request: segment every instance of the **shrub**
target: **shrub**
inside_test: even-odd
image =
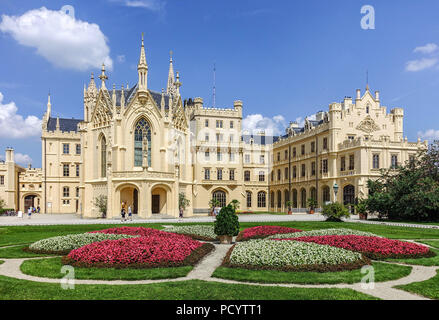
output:
[[[311,243],[307,243],[296,241],[251,240],[251,241],[237,243],[229,252],[224,260],[223,265],[229,267],[235,267],[253,269],[271,269],[287,271],[332,271],[356,269],[370,262],[359,253],[339,248]]]
[[[333,203],[331,203],[323,206],[323,208],[322,215],[326,217],[326,221],[337,222],[341,222],[344,220],[340,219],[344,217],[348,218],[350,215],[348,209],[341,204],[337,202]]]
[[[228,206],[222,208],[220,212],[217,216],[214,225],[214,231],[216,235],[221,236],[237,236],[239,232],[239,221],[238,217],[235,213],[235,211],[230,203]]]
[[[428,257],[436,255],[426,246],[413,243],[377,237],[372,237],[352,235],[339,236],[325,236],[303,237],[289,239],[298,241],[309,242],[341,248],[352,251],[359,252],[372,259],[399,258],[407,258]],[[288,239],[280,239],[283,240],[290,240]]]
[[[264,238],[271,235],[276,234],[278,234],[289,233],[289,234],[297,232],[301,232],[302,230],[287,227],[275,226],[258,226],[256,227],[248,228],[240,232],[236,240],[237,241],[244,241],[252,239],[257,239]]]

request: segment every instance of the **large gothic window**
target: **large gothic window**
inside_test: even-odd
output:
[[[149,123],[143,118],[137,122],[135,126],[134,149],[134,167],[142,167],[143,163],[143,155],[144,141],[144,137],[146,137],[148,144],[147,156],[148,158],[148,167],[151,167],[151,129]]]
[[[101,177],[106,177],[106,171],[107,173],[106,165],[107,167],[106,154],[106,141],[105,137],[102,137],[101,140]]]
[[[213,199],[218,201],[219,203],[219,207],[225,207],[226,205],[226,193],[224,191],[218,190],[213,193]]]

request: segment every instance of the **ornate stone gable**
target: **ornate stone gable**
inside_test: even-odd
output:
[[[379,131],[380,129],[380,128],[370,116],[369,114],[364,120],[360,122],[356,129],[367,133],[371,133],[375,131]]]
[[[188,127],[188,124],[185,112],[184,111],[181,101],[181,97],[178,101],[174,115],[173,119],[173,123],[175,128],[182,131],[186,131]]]
[[[161,118],[161,115],[159,107],[156,104],[150,93],[146,93],[142,93],[142,95],[135,94],[137,95],[131,100],[129,104],[125,110],[125,115],[129,113],[128,112],[136,114],[145,114],[150,116],[153,114]]]
[[[112,116],[111,110],[108,106],[108,102],[105,96],[101,90],[101,92],[91,118],[92,119],[93,127],[96,128],[109,126],[111,122]]]

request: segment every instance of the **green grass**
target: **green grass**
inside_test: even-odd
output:
[[[426,225],[439,226],[439,222],[425,222],[409,221],[393,220],[383,219],[374,218],[370,219],[367,219],[371,221],[386,222],[398,223],[413,224]]]
[[[436,256],[428,258],[405,259],[388,259],[387,261],[404,263],[412,265],[432,266],[439,266],[439,250],[432,249],[436,254]]]
[[[418,241],[418,242],[426,244],[435,248],[439,249],[439,240],[422,240]]]
[[[343,289],[333,288],[329,289],[313,288],[290,288],[227,284],[196,280],[143,285],[75,285],[74,290],[63,290],[59,284],[43,283],[21,280],[0,276],[0,299],[9,300],[126,300],[370,300],[375,298],[350,289]]]
[[[48,256],[47,254],[39,254],[30,252],[26,252],[22,250],[25,247],[27,247],[27,245],[19,245],[17,246],[10,247],[4,248],[0,248],[0,258],[8,259],[23,258],[41,257]]]
[[[172,279],[186,276],[193,268],[192,266],[185,266],[183,267],[162,268],[140,269],[126,269],[104,268],[75,268],[75,279],[81,279],[106,280],[141,280]],[[61,257],[54,257],[56,258],[28,260],[23,262],[20,268],[23,273],[34,276],[49,278],[61,278],[66,275],[60,272],[63,265],[61,262]]]
[[[236,268],[219,267],[214,272],[213,277],[241,281],[245,281],[263,283],[284,283],[307,284],[331,284],[346,283],[348,284],[361,282],[361,279],[366,275],[361,273],[361,269],[348,271],[319,273],[321,272],[288,272],[268,270],[251,270]],[[372,265],[375,271],[375,281],[380,282],[398,279],[406,276],[410,274],[412,268],[408,266],[401,266],[375,262]]]
[[[439,300],[439,271],[437,271],[437,275],[434,277],[428,280],[420,282],[417,282],[405,285],[395,286],[395,288],[397,288],[410,292],[424,296],[428,298],[435,299]]]

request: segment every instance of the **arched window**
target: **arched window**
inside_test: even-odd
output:
[[[287,202],[290,201],[290,197],[289,192],[288,190],[284,190],[284,203],[286,208],[287,206]]]
[[[348,205],[356,203],[355,202],[355,187],[352,185],[348,185],[343,188],[343,199],[344,205]]]
[[[317,200],[317,197],[316,188],[312,187],[310,191],[310,198],[315,199],[313,200]]]
[[[265,208],[266,206],[266,193],[264,191],[260,191],[257,196],[258,200],[258,208]]]
[[[306,208],[307,206],[306,190],[304,189],[302,189],[301,192],[301,208]]]
[[[252,193],[249,191],[246,192],[246,198],[247,206],[249,209],[252,205]]]
[[[293,207],[296,208],[298,207],[298,193],[296,189],[293,189],[292,196],[293,194]]]
[[[324,186],[322,190],[322,199],[324,205],[325,203],[330,201],[330,190],[329,186]]]
[[[107,164],[106,157],[106,140],[104,136],[101,139],[101,177],[106,177],[107,170],[106,168]]]
[[[282,207],[282,200],[281,191],[279,191],[281,190],[277,191],[277,207],[280,208]]]
[[[148,160],[148,166],[151,167],[151,129],[149,123],[143,118],[137,122],[135,126],[134,141],[134,167],[142,167],[143,163],[143,155],[144,141],[144,137],[146,137],[148,144],[147,156]]]
[[[218,201],[220,207],[225,207],[226,205],[226,193],[224,191],[218,190],[213,193],[213,199]]]

